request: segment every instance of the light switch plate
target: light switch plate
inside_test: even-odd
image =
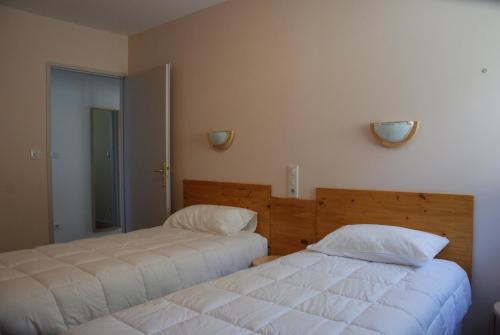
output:
[[[289,165],[287,169],[287,196],[293,198],[298,198],[299,196],[299,166],[297,165]]]
[[[40,160],[42,156],[42,154],[41,150],[31,149],[30,154],[30,159],[33,160]]]

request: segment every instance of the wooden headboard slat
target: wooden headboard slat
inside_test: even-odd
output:
[[[258,212],[258,224],[256,232],[269,239],[271,196],[271,185],[263,185],[205,181],[191,180],[184,180],[183,185],[183,193],[184,207],[197,204],[204,204],[221,205],[247,208]]]
[[[317,210],[316,220],[317,238],[319,240],[329,233],[345,225],[354,224],[379,224],[399,226],[428,232],[444,236],[450,240],[450,244],[439,254],[438,258],[449,259],[459,264],[470,276],[472,268],[473,202],[473,196],[467,195],[455,195],[445,194],[358,190],[318,188],[316,192]]]

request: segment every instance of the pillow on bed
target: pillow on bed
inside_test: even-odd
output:
[[[331,233],[317,243],[309,246],[308,249],[330,255],[341,256],[377,262],[417,266],[421,266],[433,258],[449,243],[449,239],[433,234],[424,232],[400,227],[380,225],[362,224],[345,226]]]
[[[257,213],[248,209],[226,206],[204,205],[194,205],[182,209],[176,212],[168,218],[164,224],[165,227],[180,228],[196,231],[227,235],[231,235],[243,230],[251,232],[255,232],[257,225]]]

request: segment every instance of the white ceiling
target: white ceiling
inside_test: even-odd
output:
[[[126,35],[131,35],[148,29],[161,24],[220,3],[226,0],[0,0],[0,4],[25,11],[82,25]]]

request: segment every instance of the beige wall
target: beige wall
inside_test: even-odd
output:
[[[119,73],[126,73],[128,58],[127,49],[128,39],[125,37],[19,11],[0,6],[0,158],[0,251],[31,247],[49,242],[49,228],[47,186],[46,117],[46,70],[47,62],[52,62]],[[43,159],[39,161],[29,161],[29,152],[31,148],[43,150]]]
[[[491,3],[476,1],[410,0],[231,0],[223,4],[134,36],[129,40],[129,71],[133,73],[163,63],[172,63],[172,150],[175,202],[177,208],[182,204],[181,181],[185,178],[266,183],[272,184],[275,196],[286,195],[286,164],[295,163],[301,167],[301,196],[310,199],[316,186],[469,193],[476,196],[474,275],[474,311],[467,327],[485,330],[492,301],[500,300],[500,243],[500,150],[500,7]],[[423,121],[421,131],[412,143],[393,151],[376,145],[367,128],[369,121],[412,119]],[[209,149],[206,139],[207,130],[227,128],[236,130],[236,139],[230,151],[220,153]],[[483,67],[490,69],[486,75],[480,71]]]

